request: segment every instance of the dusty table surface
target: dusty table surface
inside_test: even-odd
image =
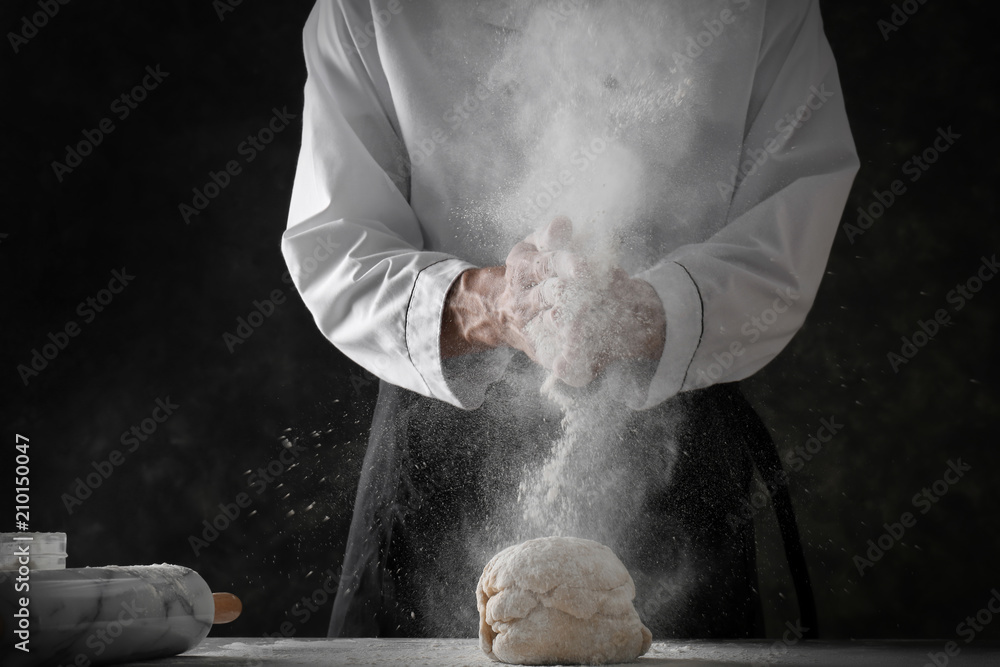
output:
[[[792,665],[831,666],[856,665],[921,667],[925,664],[934,664],[928,654],[938,654],[938,664],[950,667],[1000,665],[1000,642],[976,641],[970,644],[959,643],[959,655],[948,656],[944,653],[947,640],[892,641],[886,640],[801,641],[791,646],[772,640],[672,640],[654,642],[649,653],[629,665],[644,667],[655,665]],[[179,656],[151,661],[125,663],[153,667],[241,667],[299,665],[344,665],[483,666],[496,665],[481,652],[476,639],[304,639],[208,638],[195,649]]]

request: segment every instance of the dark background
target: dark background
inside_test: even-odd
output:
[[[303,72],[300,29],[313,2],[243,3],[219,17],[211,1],[167,3],[71,2],[14,53],[7,37],[1,45],[3,140],[0,258],[3,292],[2,502],[1,530],[14,529],[9,481],[16,432],[31,438],[33,530],[67,532],[70,567],[171,562],[195,568],[215,590],[235,591],[247,605],[244,617],[214,634],[251,636],[291,629],[299,637],[324,635],[331,601],[314,612],[295,604],[336,582],[376,385],[323,339],[284,274],[279,250],[299,143]],[[862,164],[843,219],[850,222],[897,178],[908,190],[860,237],[838,233],[825,280],[809,320],[785,353],[744,385],[784,453],[805,444],[827,418],[844,425],[791,479],[826,637],[956,637],[956,624],[984,607],[998,581],[997,463],[997,318],[1000,281],[990,282],[958,312],[945,296],[1000,248],[996,204],[996,42],[986,3],[928,1],[886,40],[876,23],[894,11],[888,2],[827,2],[822,6]],[[758,512],[761,580],[771,637],[797,614],[770,507]],[[885,356],[943,307],[953,321],[895,373]],[[72,319],[82,330],[26,387],[16,369]],[[50,164],[107,117],[116,128],[59,183]],[[244,169],[187,225],[177,209],[232,159]],[[908,510],[918,522],[861,576],[853,560]],[[903,162],[931,145],[940,126],[962,135],[916,183],[902,172]],[[237,147],[284,107],[298,118],[249,164]],[[910,500],[959,458],[972,467],[925,515]],[[287,299],[231,353],[223,337],[276,289]],[[180,407],[133,453],[118,438],[167,398]],[[141,82],[148,65],[170,73],[124,121],[111,110],[112,101]],[[188,540],[245,491],[253,503],[196,554]],[[125,458],[70,515],[63,498],[117,448]],[[99,292],[122,266],[136,278],[87,324],[76,305]],[[283,436],[303,446],[297,462],[262,489],[251,473],[279,458]],[[0,17],[5,36],[38,10],[37,2],[5,2]],[[1000,620],[977,636],[1000,637]]]

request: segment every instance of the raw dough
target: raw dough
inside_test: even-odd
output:
[[[651,645],[651,633],[642,623],[633,605],[635,586],[627,570],[611,549],[595,541],[569,537],[547,537],[530,540],[508,548],[495,555],[485,567],[477,587],[477,605],[480,616],[480,646],[491,659],[507,663],[542,665],[574,663],[595,664],[630,661],[645,653]]]

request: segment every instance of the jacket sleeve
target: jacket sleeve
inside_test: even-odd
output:
[[[307,76],[304,94],[303,131],[286,230],[280,245],[293,282],[323,334],[351,359],[387,382],[466,408],[479,405],[488,380],[446,379],[440,356],[440,323],[447,290],[461,272],[473,266],[455,257],[425,250],[421,226],[407,200],[409,178],[407,156],[388,83],[380,63],[376,38],[364,29],[373,25],[368,2],[318,0],[304,28],[303,39]]]
[[[717,183],[721,195],[730,197],[726,226],[704,242],[680,247],[653,268],[636,276],[651,283],[663,301],[667,323],[666,344],[643,407],[651,407],[679,392],[748,377],[772,360],[799,330],[815,299],[843,209],[859,163],[846,115],[835,60],[824,34],[818,1],[769,1],[748,110],[739,166],[731,183]]]

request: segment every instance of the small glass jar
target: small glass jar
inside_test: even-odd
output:
[[[65,533],[37,533],[20,532],[16,533],[0,533],[0,571],[7,570],[17,570],[21,564],[18,559],[23,558],[25,547],[27,547],[28,567],[33,570],[57,570],[66,568],[67,546],[67,537]]]

